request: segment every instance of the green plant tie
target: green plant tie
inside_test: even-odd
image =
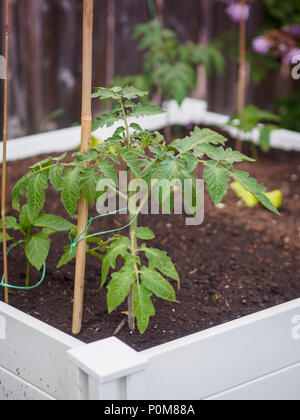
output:
[[[151,20],[155,20],[157,17],[156,7],[155,0],[148,0],[148,4]]]
[[[134,223],[137,218],[137,213],[135,216],[128,224],[120,228],[115,229],[101,232],[93,234],[87,236],[83,236],[89,229],[93,222],[93,221],[103,217],[109,216],[121,213],[122,211],[126,211],[130,209],[126,208],[125,208],[116,211],[100,215],[90,218],[86,229],[80,234],[76,236],[74,240],[73,240],[71,231],[69,234],[69,238],[71,243],[70,251],[70,255],[72,255],[79,242],[83,241],[81,240],[86,240],[90,238],[103,235],[117,232],[125,229],[129,227]]]
[[[18,290],[32,290],[40,286],[43,282],[45,278],[46,274],[46,263],[44,263],[43,268],[42,276],[40,280],[36,285],[25,287],[17,286],[6,284],[5,283],[5,277],[3,273],[1,284],[0,282],[0,285],[1,287]],[[19,245],[23,243],[25,243],[25,241],[19,241],[11,246],[8,250],[7,253],[8,256],[12,250]]]

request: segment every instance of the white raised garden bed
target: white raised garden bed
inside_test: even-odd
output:
[[[133,400],[198,400],[202,399],[219,400],[300,399],[300,299],[276,307],[173,342],[138,353],[117,339],[112,338],[87,345],[19,311],[0,302],[0,400]],[[51,153],[74,149],[80,142],[80,128],[72,128],[16,140],[9,142],[8,157],[11,161],[45,153]],[[187,99],[180,111],[173,102],[168,105],[169,111],[167,115],[145,120],[141,123],[145,128],[158,129],[168,124],[200,124],[223,126],[228,117],[207,112],[205,102]],[[272,133],[272,146],[290,150],[300,150],[300,134],[281,130]],[[104,138],[110,134],[110,130],[99,130],[98,136]]]
[[[0,400],[202,400],[206,399],[213,400],[300,400],[300,299],[265,311],[138,353],[114,337],[87,345],[7,305],[0,303]]]

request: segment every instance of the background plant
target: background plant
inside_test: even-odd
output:
[[[199,65],[204,66],[209,76],[214,70],[221,72],[225,66],[225,61],[221,49],[221,42],[216,41],[211,43],[206,46],[200,45],[190,42],[182,44],[178,39],[175,33],[171,30],[162,26],[156,19],[146,24],[138,25],[135,29],[133,34],[134,38],[140,39],[139,45],[139,49],[145,52],[144,65],[144,75],[117,77],[114,83],[124,87],[130,84],[141,90],[147,90],[153,95],[161,95],[161,99],[165,99],[169,100],[174,99],[181,105],[183,101],[189,94],[195,90],[196,84],[196,70]]]
[[[22,195],[26,195],[28,223],[35,225],[45,201],[45,191],[50,182],[61,194],[61,200],[70,217],[74,217],[81,191],[92,208],[97,201],[102,199],[106,191],[96,191],[100,179],[111,180],[110,188],[130,203],[131,193],[125,195],[117,190],[119,165],[126,165],[129,180],[145,181],[149,188],[149,193],[157,187],[158,180],[196,180],[195,169],[201,164],[207,188],[215,204],[219,204],[228,189],[231,177],[250,191],[265,207],[278,214],[276,209],[265,195],[265,188],[257,183],[248,173],[234,169],[234,163],[254,160],[231,149],[225,149],[226,138],[211,130],[197,128],[184,139],[178,139],[167,145],[161,133],[144,130],[130,117],[138,118],[143,116],[159,114],[165,112],[155,105],[139,102],[148,94],[133,87],[115,87],[111,89],[98,88],[92,97],[112,101],[114,105],[111,111],[96,118],[93,125],[93,130],[116,125],[113,135],[86,153],[75,153],[71,162],[63,163],[65,155],[55,159],[50,158],[31,168],[31,172],[19,181],[13,192],[13,207],[20,212],[20,200]],[[128,204],[130,211],[130,236],[114,235],[105,243],[95,237],[90,238],[96,248],[87,250],[102,261],[102,287],[108,282],[107,304],[109,312],[115,311],[127,298],[129,329],[134,330],[136,320],[141,334],[147,329],[150,318],[155,315],[152,296],[175,302],[176,298],[175,291],[169,280],[179,281],[179,276],[172,261],[166,252],[148,246],[146,242],[154,238],[154,233],[147,227],[139,227],[138,217],[144,205],[143,201],[136,209]],[[171,201],[172,187],[166,194],[158,194],[162,206]],[[68,247],[60,263],[67,263],[74,256]],[[116,272],[116,265],[119,258],[123,260],[122,268]],[[44,261],[47,252],[43,253],[38,266]],[[50,225],[44,228],[53,231]]]
[[[242,133],[246,134],[248,141],[252,142],[252,134],[254,129],[257,129],[259,132],[259,146],[263,152],[268,152],[270,149],[270,142],[271,132],[279,128],[278,124],[281,122],[281,117],[268,111],[262,110],[253,105],[248,105],[243,111],[241,117],[238,115],[233,116],[229,121],[228,125],[237,129]]]

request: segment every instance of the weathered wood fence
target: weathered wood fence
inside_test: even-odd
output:
[[[53,128],[67,127],[80,121],[81,86],[81,40],[82,0],[10,0],[11,13],[9,95],[9,136],[14,137],[42,131],[45,127],[51,113],[59,109],[63,110],[63,115],[56,119]],[[136,42],[131,37],[132,30],[136,24],[149,20],[147,0],[95,0],[94,63],[94,86],[100,86],[111,80],[112,75],[136,74],[142,70],[142,54],[136,51]],[[183,40],[213,39],[225,31],[232,30],[238,35],[238,25],[232,23],[224,13],[224,6],[215,0],[163,0],[163,17],[165,24],[175,30]],[[215,75],[209,80],[208,93],[208,101],[212,110],[225,113],[234,112],[235,108],[237,73],[236,63],[228,57],[228,65],[224,76]],[[258,106],[267,107],[282,91],[282,83],[278,75],[271,73],[262,86],[249,88],[248,101],[255,102]],[[263,21],[263,14],[258,1],[248,28],[249,33],[254,33]],[[1,34],[3,34],[4,0],[1,0],[0,16]]]

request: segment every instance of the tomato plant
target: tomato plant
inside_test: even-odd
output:
[[[200,164],[203,168],[203,176],[206,182],[208,191],[215,204],[220,203],[229,187],[231,177],[238,182],[269,210],[279,213],[264,193],[266,189],[246,172],[234,169],[234,163],[254,160],[225,146],[227,139],[221,135],[209,129],[201,129],[197,127],[185,139],[177,139],[168,145],[161,133],[145,130],[136,122],[136,118],[149,115],[156,115],[165,112],[156,105],[140,102],[148,94],[133,87],[115,87],[111,88],[97,88],[92,97],[112,101],[114,105],[111,111],[96,118],[93,124],[94,131],[99,128],[115,126],[113,135],[85,153],[74,153],[72,161],[64,163],[65,155],[54,159],[50,157],[31,168],[30,172],[18,182],[13,192],[13,207],[20,212],[20,218],[32,227],[39,226],[45,229],[38,237],[38,244],[35,248],[36,257],[39,261],[35,266],[39,269],[47,256],[47,252],[41,252],[43,242],[48,251],[48,237],[61,225],[61,229],[70,228],[69,222],[58,221],[54,216],[40,216],[45,202],[45,191],[50,183],[61,195],[61,200],[69,216],[73,218],[77,208],[79,198],[81,192],[91,207],[100,202],[108,189],[120,195],[128,203],[130,232],[129,236],[115,235],[105,242],[95,236],[88,237],[88,252],[102,261],[102,287],[107,283],[107,305],[110,313],[127,300],[129,328],[133,330],[137,319],[138,330],[142,333],[147,329],[151,317],[156,315],[152,300],[153,295],[168,301],[176,302],[176,293],[171,281],[180,282],[179,276],[171,259],[166,252],[147,245],[156,235],[147,227],[143,227],[138,224],[139,216],[152,191],[159,188],[160,181],[189,180],[194,184],[196,179],[195,170]],[[118,173],[123,164],[131,183],[147,185],[147,193],[138,205],[131,188],[125,193],[118,190]],[[173,191],[173,183],[163,194],[157,193],[161,204],[170,203]],[[76,256],[68,247],[59,265],[66,263]],[[108,181],[106,190],[99,188],[99,183],[104,180]],[[123,264],[120,270],[116,269],[118,259],[122,260]],[[72,227],[72,235],[83,234]],[[26,204],[20,205],[22,195],[26,197]],[[16,221],[12,221],[12,228],[19,228]],[[33,263],[27,252],[28,262]]]

